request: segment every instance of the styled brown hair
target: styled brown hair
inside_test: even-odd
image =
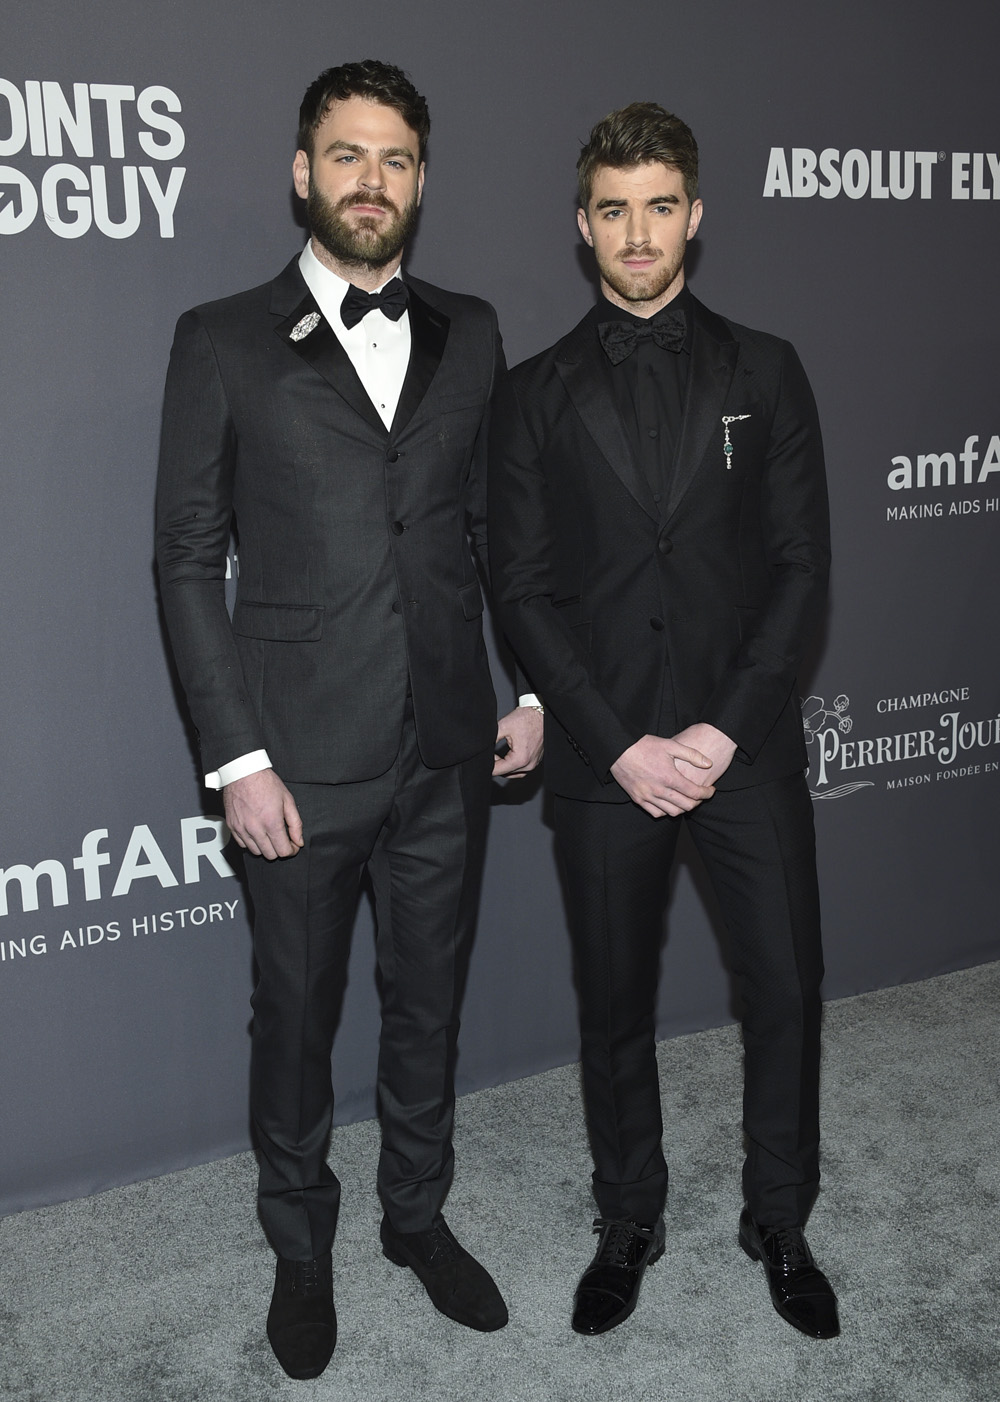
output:
[[[327,69],[316,78],[306,91],[300,108],[298,138],[298,147],[312,157],[314,136],[332,103],[357,97],[395,109],[410,129],[417,133],[419,144],[418,160],[423,160],[430,128],[430,119],[427,103],[400,68],[374,59],[368,59]]]
[[[581,206],[586,210],[591,196],[594,177],[598,168],[604,166],[622,170],[658,161],[681,174],[688,199],[692,203],[698,194],[698,147],[691,130],[680,118],[653,102],[636,102],[610,113],[594,126],[577,162],[578,191]]]

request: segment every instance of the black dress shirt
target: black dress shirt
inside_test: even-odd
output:
[[[618,410],[633,450],[647,480],[654,500],[662,510],[667,500],[673,463],[679,440],[690,361],[692,322],[689,290],[685,288],[652,318],[640,318],[604,299],[598,308],[598,321],[622,320],[638,327],[654,325],[678,310],[684,310],[687,320],[687,334],[683,351],[675,352],[661,347],[651,340],[640,341],[633,353],[617,365],[612,365],[602,352]]]

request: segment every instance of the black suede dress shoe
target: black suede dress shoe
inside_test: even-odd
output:
[[[833,1338],[840,1334],[836,1296],[828,1280],[816,1265],[800,1227],[774,1228],[759,1226],[750,1215],[749,1210],[743,1209],[739,1225],[739,1243],[749,1257],[763,1262],[774,1307],[781,1317],[805,1334],[815,1338]]]
[[[410,1267],[423,1284],[432,1302],[439,1311],[459,1323],[480,1331],[495,1331],[508,1323],[508,1309],[492,1277],[456,1240],[444,1220],[430,1230],[414,1233],[397,1233],[387,1219],[383,1217],[380,1232],[383,1254],[396,1265]]]
[[[331,1253],[303,1263],[278,1256],[274,1288],[267,1320],[267,1333],[273,1352],[286,1373],[294,1379],[307,1379],[319,1376],[329,1363],[336,1343],[337,1325],[333,1300]]]
[[[592,1262],[581,1278],[576,1292],[572,1320],[572,1330],[585,1335],[598,1335],[613,1328],[629,1316],[635,1308],[644,1271],[663,1255],[665,1244],[664,1220],[661,1216],[653,1225],[647,1225],[628,1220],[596,1218],[593,1229],[601,1233],[599,1245]]]

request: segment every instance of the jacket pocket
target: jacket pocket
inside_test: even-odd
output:
[[[464,411],[468,410],[477,412],[481,415],[485,408],[485,395],[470,395],[466,390],[439,395],[433,404],[433,413],[438,414]]]
[[[294,642],[318,640],[322,635],[324,610],[322,606],[291,605],[277,605],[237,601],[233,617],[233,630],[239,635],[269,641],[290,641]]]
[[[459,588],[458,592],[461,602],[465,619],[470,622],[481,616],[484,610],[484,606],[482,594],[478,581],[475,580]]]

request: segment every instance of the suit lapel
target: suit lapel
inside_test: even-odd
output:
[[[556,360],[556,367],[575,409],[609,465],[644,511],[656,520],[658,514],[648,483],[635,457],[612,394],[605,368],[600,358],[603,354],[596,334],[596,313],[590,313],[570,334]]]
[[[351,362],[336,335],[321,314],[311,293],[306,289],[302,297],[275,329],[280,339],[288,345],[340,395],[368,423],[382,435],[386,434],[385,426],[362,384]],[[296,339],[292,334],[304,318],[313,314],[319,315],[319,321],[308,333]],[[276,294],[272,299],[272,311],[277,310],[276,304],[282,299],[287,306],[287,298],[278,299],[278,284],[286,277],[283,273],[276,283]]]
[[[737,360],[738,345],[719,318],[694,301],[694,330],[681,436],[676,454],[665,518],[670,520],[702,463],[714,434],[718,435],[720,460],[723,430],[722,415]]]
[[[275,333],[325,380],[368,423],[383,436],[387,431],[338,338],[321,314],[299,271],[297,257],[283,271],[272,285],[271,311],[282,318]],[[420,298],[411,285],[409,307],[411,350],[406,374],[392,425],[392,434],[397,435],[409,421],[422,400],[442,359],[450,324],[449,317]],[[321,318],[312,330],[297,339],[291,336],[303,319],[317,313]]]
[[[406,374],[391,427],[391,435],[394,439],[407,424],[424,397],[441,361],[449,332],[450,318],[421,299],[410,284],[408,307],[411,337],[411,350]]]

